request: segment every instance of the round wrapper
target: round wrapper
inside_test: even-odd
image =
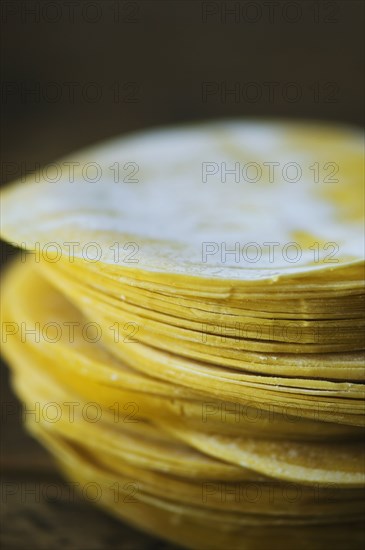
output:
[[[97,260],[118,271],[138,278],[196,288],[204,278],[207,289],[252,284],[260,286],[269,280],[289,283],[292,275],[317,277],[341,277],[341,269],[347,270],[347,278],[363,261],[363,140],[360,132],[352,129],[300,123],[258,122],[232,122],[228,121],[147,133],[113,141],[81,152],[36,174],[30,174],[24,183],[12,186],[3,193],[2,231],[5,238],[29,249],[54,250],[92,261]],[[235,174],[226,173],[234,167]]]

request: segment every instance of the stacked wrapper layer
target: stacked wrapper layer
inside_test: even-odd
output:
[[[44,414],[28,422],[30,431],[50,449],[67,475],[81,483],[96,482],[101,490],[100,504],[139,527],[190,548],[213,550],[280,548],[362,548],[365,539],[361,528],[364,510],[364,429],[363,304],[364,295],[362,138],[353,130],[298,124],[250,123],[209,124],[180,130],[162,131],[108,143],[62,162],[61,166],[75,165],[73,176],[53,183],[32,174],[25,183],[12,185],[3,195],[3,237],[30,251],[9,269],[3,289],[3,316],[6,338],[5,352],[14,371],[14,388],[29,409],[38,403],[44,412],[56,402],[57,420]],[[291,163],[302,170],[301,181],[261,176],[260,181],[241,182],[222,173],[223,166],[262,167],[275,161],[280,168]],[[114,163],[139,172],[138,181],[115,181]],[[323,171],[327,165],[338,168],[338,181],[313,178],[314,166]],[[99,167],[103,177],[94,182],[86,181],[83,167],[90,162]],[[255,263],[241,252],[254,244],[262,253]],[[296,263],[287,252],[300,249]],[[87,416],[92,403],[98,416]],[[277,243],[268,254],[268,242]]]

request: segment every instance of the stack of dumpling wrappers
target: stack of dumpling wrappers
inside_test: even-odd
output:
[[[79,153],[9,186],[2,194],[2,237],[23,250],[7,270],[2,295],[5,353],[12,370],[14,388],[28,411],[40,406],[40,415],[24,414],[29,430],[51,451],[67,477],[83,485],[98,484],[98,504],[139,528],[185,547],[199,550],[334,549],[362,549],[364,544],[364,318],[364,169],[362,134],[354,128],[306,123],[227,121],[149,132],[111,141]]]

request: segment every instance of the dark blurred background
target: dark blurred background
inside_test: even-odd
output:
[[[2,76],[1,92],[2,136],[1,182],[5,183],[76,149],[105,138],[138,129],[209,118],[238,116],[304,118],[338,121],[359,125],[364,123],[364,2],[309,0],[291,2],[278,0],[248,1],[185,1],[61,0],[55,1],[3,0],[1,4]],[[124,549],[167,548],[171,546],[123,527],[84,503],[58,505],[56,512],[46,504],[16,498],[7,503],[4,548],[18,549],[26,539],[30,548],[79,548],[88,531],[87,549]],[[54,469],[46,453],[21,431],[18,412],[2,413],[3,433],[2,465],[7,479],[29,483],[29,474],[55,477]],[[3,404],[15,403],[7,382],[7,373],[3,367]],[[11,249],[3,244],[2,257],[7,258]]]
[[[244,116],[306,118],[343,121],[361,125],[364,115],[364,47],[363,43],[364,1],[295,1],[185,1],[61,0],[56,1],[2,0],[2,54],[3,167],[2,180],[14,179],[22,161],[29,170],[37,163],[43,164],[79,147],[104,138],[137,129],[215,117]]]

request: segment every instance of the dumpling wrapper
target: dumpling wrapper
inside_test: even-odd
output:
[[[33,250],[38,247],[51,256],[52,250],[91,261],[95,259],[121,273],[148,280],[167,281],[171,284],[201,286],[201,279],[214,287],[233,281],[235,286],[290,280],[290,276],[333,277],[343,269],[349,274],[363,263],[363,138],[359,131],[351,128],[304,123],[243,121],[225,121],[149,132],[114,140],[78,153],[37,174],[30,174],[23,183],[12,185],[2,193],[2,234],[5,239]],[[234,177],[222,177],[222,167],[231,168],[237,164],[241,172],[256,166],[260,177],[256,182],[245,180],[236,182]],[[225,247],[228,252],[236,242],[241,247],[253,242],[259,245],[262,256],[253,263],[249,251],[238,258],[233,254],[220,254]],[[303,253],[295,261],[287,260],[297,256],[285,248],[291,242],[297,243]],[[300,179],[296,181],[288,166],[291,162],[299,167]],[[267,242],[278,243],[278,253],[271,258]],[[276,176],[270,176],[267,163],[279,163]],[[123,171],[139,171],[134,178],[127,176]],[[314,244],[320,246],[319,258],[315,259]],[[328,170],[338,172],[337,177],[329,177]],[[208,175],[209,170],[214,172],[218,166],[218,174]],[[321,171],[315,175],[315,162]],[[122,174],[115,175],[116,165]],[[327,244],[334,243],[335,251]]]

